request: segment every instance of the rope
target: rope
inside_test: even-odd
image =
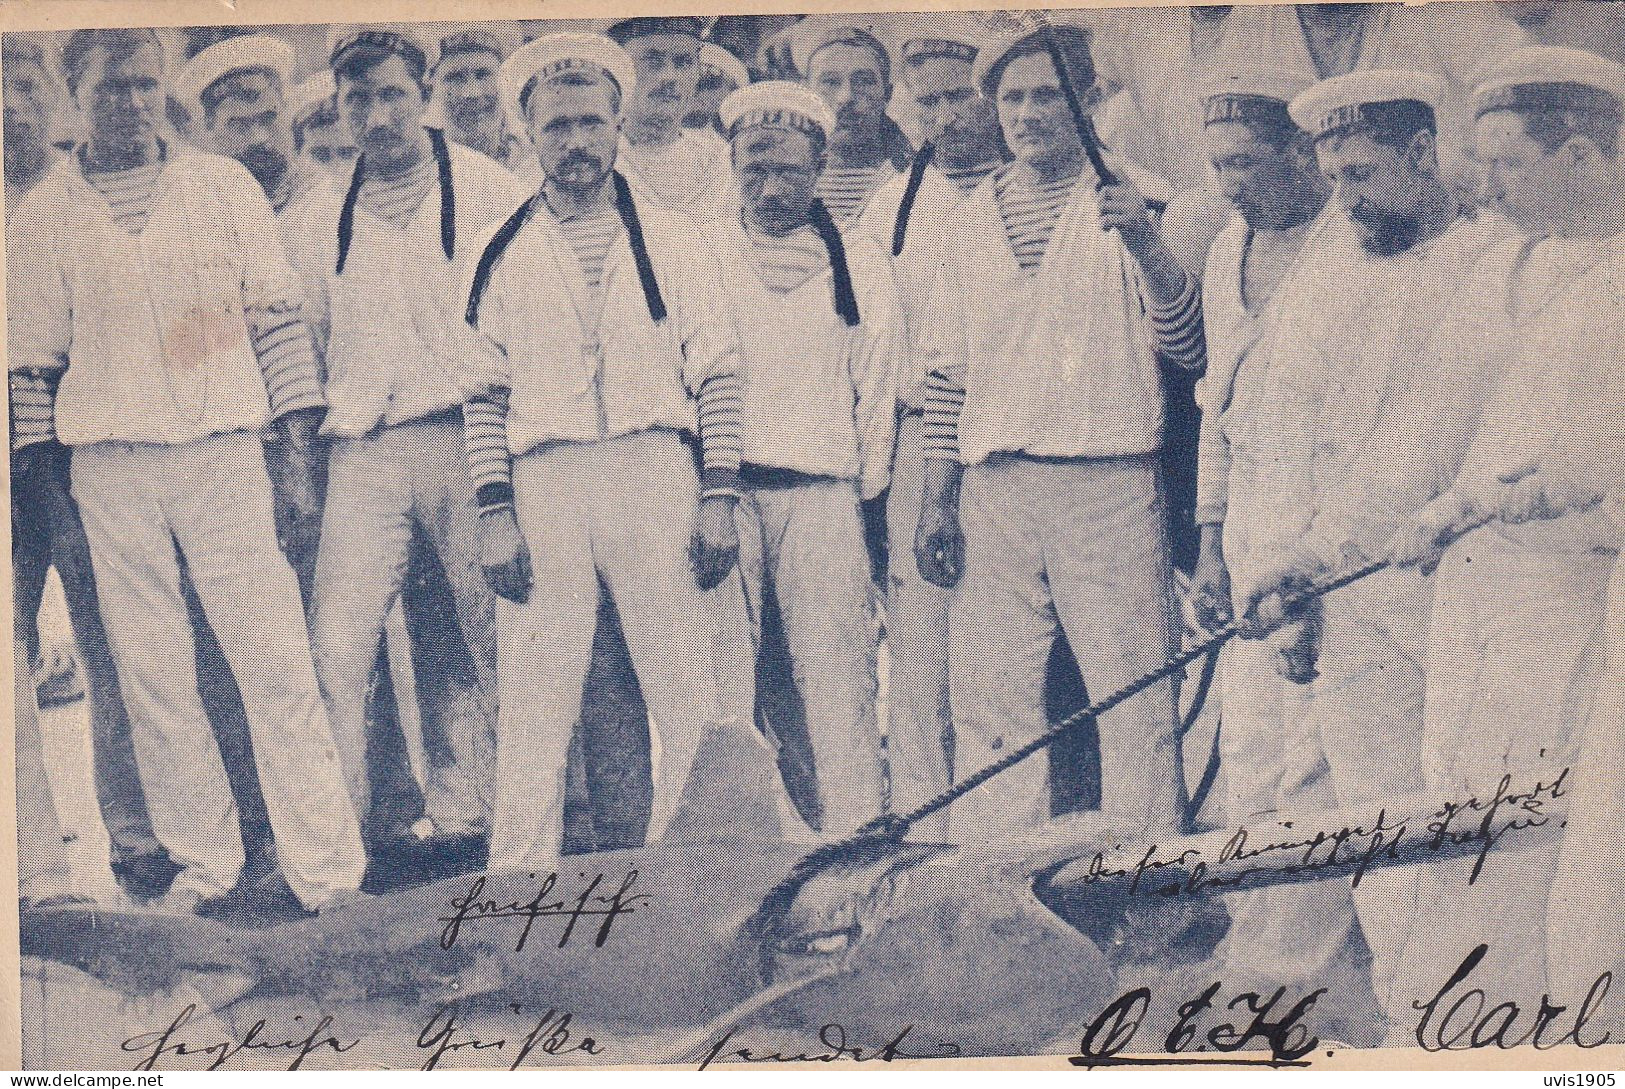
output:
[[[1051,745],[1082,724],[1101,715],[1181,671],[1202,656],[1216,651],[1248,625],[1245,619],[1236,619],[1171,658],[1168,662],[1051,726],[1046,732],[952,786],[908,813],[882,815],[843,839],[820,846],[802,858],[779,884],[767,893],[759,909],[745,924],[744,933],[760,940],[773,934],[804,885],[820,872],[834,864],[867,862],[879,859],[900,843],[914,824],[938,812],[1005,771]],[[1315,583],[1287,597],[1288,610],[1298,609],[1313,599],[1342,588],[1384,569],[1387,561],[1377,561]]]

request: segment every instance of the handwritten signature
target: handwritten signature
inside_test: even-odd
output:
[[[1320,1042],[1301,1021],[1327,990],[1319,987],[1287,1004],[1285,986],[1266,996],[1249,990],[1230,999],[1221,1008],[1241,1015],[1209,1027],[1203,1023],[1224,985],[1219,981],[1177,1006],[1177,1019],[1162,1041],[1160,1050],[1170,1056],[1180,1056],[1196,1044],[1195,1050],[1212,1051],[1224,1055],[1250,1050],[1268,1049],[1269,1059],[1229,1061],[1234,1065],[1307,1066],[1305,1058]],[[1079,1054],[1068,1059],[1072,1065],[1089,1069],[1108,1066],[1157,1065],[1210,1062],[1209,1058],[1151,1059],[1126,1056],[1143,1025],[1152,1003],[1152,991],[1142,986],[1122,994],[1106,1006],[1089,1025],[1082,1038]]]
[[[476,876],[465,894],[453,897],[448,906],[449,913],[437,919],[444,925],[440,939],[440,948],[450,950],[457,942],[465,924],[504,919],[524,919],[514,947],[515,952],[523,951],[538,918],[561,918],[566,920],[557,943],[558,948],[565,948],[583,918],[601,918],[594,942],[595,947],[603,947],[617,919],[653,901],[649,895],[633,892],[639,877],[639,870],[630,869],[612,894],[599,891],[607,887],[604,874],[595,874],[575,896],[555,895],[560,881],[557,872],[546,874],[529,900],[485,898],[486,876]]]

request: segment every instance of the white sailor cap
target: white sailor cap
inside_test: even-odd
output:
[[[1297,125],[1318,139],[1364,121],[1366,107],[1399,102],[1416,102],[1437,113],[1443,94],[1443,84],[1439,78],[1431,74],[1414,70],[1374,69],[1358,71],[1321,81],[1293,99],[1289,105],[1290,116]]]
[[[336,95],[336,85],[332,72],[324,68],[298,85],[289,98],[291,122],[296,127],[319,110],[333,103]]]
[[[174,97],[198,118],[203,117],[202,96],[212,85],[234,72],[261,69],[275,73],[287,89],[296,60],[295,50],[288,42],[270,35],[256,34],[230,37],[198,52],[181,70],[174,83]]]
[[[622,47],[603,35],[580,32],[561,32],[542,37],[516,50],[501,67],[506,104],[512,118],[521,122],[526,116],[524,107],[532,84],[567,71],[576,71],[607,79],[615,85],[623,100],[631,94],[636,82],[636,66],[631,56]]]
[[[1586,50],[1541,46],[1517,49],[1489,67],[1485,78],[1473,89],[1474,116],[1502,109],[1603,111],[1618,114],[1625,105],[1625,66]]]
[[[731,140],[737,133],[747,128],[760,127],[777,128],[819,135],[826,140],[834,130],[836,123],[834,115],[822,98],[802,84],[780,80],[771,80],[748,85],[730,94],[720,105],[719,114],[723,130]]]
[[[736,89],[747,85],[751,82],[749,72],[744,63],[728,50],[710,42],[702,44],[699,56],[699,63],[703,69],[714,71],[730,81]]]
[[[436,67],[450,56],[476,52],[487,52],[496,56],[499,62],[505,61],[526,42],[524,31],[515,21],[485,21],[458,25],[434,35],[437,56],[435,62]]]
[[[372,46],[402,55],[411,67],[421,66],[424,75],[438,62],[437,41],[419,25],[400,23],[376,23],[374,24],[338,25],[329,28],[326,37],[327,54],[330,68],[336,69],[346,53],[359,46]]]
[[[1232,121],[1248,122],[1259,119],[1292,123],[1286,106],[1312,86],[1313,80],[1288,70],[1237,66],[1212,71],[1202,80],[1198,95],[1202,108],[1204,125]]]
[[[948,57],[974,62],[979,51],[995,37],[983,21],[967,13],[941,12],[898,18],[909,20],[897,29],[903,39],[895,52],[906,66],[931,57]]]
[[[849,16],[810,15],[790,28],[788,34],[792,60],[798,73],[805,79],[810,77],[812,60],[815,54],[829,45],[840,44],[863,46],[875,51],[880,59],[882,79],[889,84],[891,77],[891,53],[884,38],[884,31],[875,22]]]

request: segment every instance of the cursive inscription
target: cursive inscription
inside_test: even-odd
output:
[[[1489,1048],[1509,1049],[1527,1044],[1540,1051],[1568,1044],[1581,1048],[1596,1048],[1611,1042],[1606,1031],[1588,1040],[1582,1034],[1606,998],[1614,977],[1608,971],[1597,977],[1575,1011],[1567,1028],[1560,1027],[1570,1007],[1554,1003],[1549,994],[1542,994],[1537,1010],[1527,1011],[1516,1002],[1504,1000],[1490,1006],[1492,999],[1482,987],[1467,986],[1469,978],[1488,953],[1490,947],[1483,943],[1470,952],[1439,991],[1426,1002],[1413,1003],[1421,1013],[1414,1034],[1420,1047],[1433,1052]]]
[[[482,1038],[470,1032],[458,1018],[459,1008],[456,1002],[439,1007],[417,1036],[416,1046],[429,1054],[420,1069],[427,1071],[436,1069],[445,1058],[461,1053],[471,1055],[500,1054],[511,1071],[520,1069],[533,1055],[555,1057],[577,1053],[594,1056],[603,1054],[603,1048],[592,1036],[578,1035],[572,1013],[550,1008],[536,1017],[527,1032],[521,1037]],[[515,1003],[509,1007],[515,1014],[523,1014],[523,1007]]]
[[[616,920],[651,902],[651,896],[633,892],[640,872],[630,868],[619,886],[609,893],[604,874],[596,874],[589,880],[581,874],[584,885],[573,895],[561,892],[558,873],[547,873],[528,900],[485,897],[486,876],[476,876],[465,894],[453,897],[448,906],[448,913],[437,920],[443,924],[440,946],[448,951],[456,944],[466,924],[519,918],[523,922],[514,945],[515,952],[523,951],[538,918],[553,918],[565,920],[556,946],[565,948],[583,918],[600,919],[594,941],[595,947],[602,947],[608,939]]]
[[[737,1028],[729,1030],[704,1052],[698,1067],[702,1072],[718,1061],[796,1064],[849,1062],[860,1063],[951,1058],[960,1056],[960,1046],[951,1042],[938,1045],[932,1050],[906,1050],[904,1045],[914,1031],[914,1025],[907,1026],[884,1043],[861,1045],[850,1042],[848,1028],[835,1022],[822,1025],[818,1035],[819,1047],[799,1051],[759,1050],[736,1043]]]
[[[185,1039],[182,1030],[193,1022],[198,1012],[197,1004],[188,1004],[166,1029],[134,1035],[121,1043],[122,1051],[143,1056],[133,1070],[148,1071],[160,1069],[160,1061],[168,1057],[178,1060],[208,1060],[207,1065],[197,1066],[178,1065],[175,1069],[223,1070],[231,1060],[246,1053],[261,1055],[289,1055],[286,1070],[299,1070],[307,1059],[318,1053],[340,1055],[359,1045],[360,1038],[342,1038],[331,1033],[334,1018],[323,1014],[301,1037],[303,1015],[293,1015],[294,1028],[274,1029],[263,1019],[255,1022],[241,1038],[199,1042]]]

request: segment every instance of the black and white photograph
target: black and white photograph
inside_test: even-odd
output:
[[[40,0],[0,11],[19,927],[17,1070],[953,1069],[975,1059],[1057,1070],[1625,1069],[1625,0],[1234,5],[770,14],[619,3],[445,5],[357,23],[348,3],[128,4],[123,23]]]

